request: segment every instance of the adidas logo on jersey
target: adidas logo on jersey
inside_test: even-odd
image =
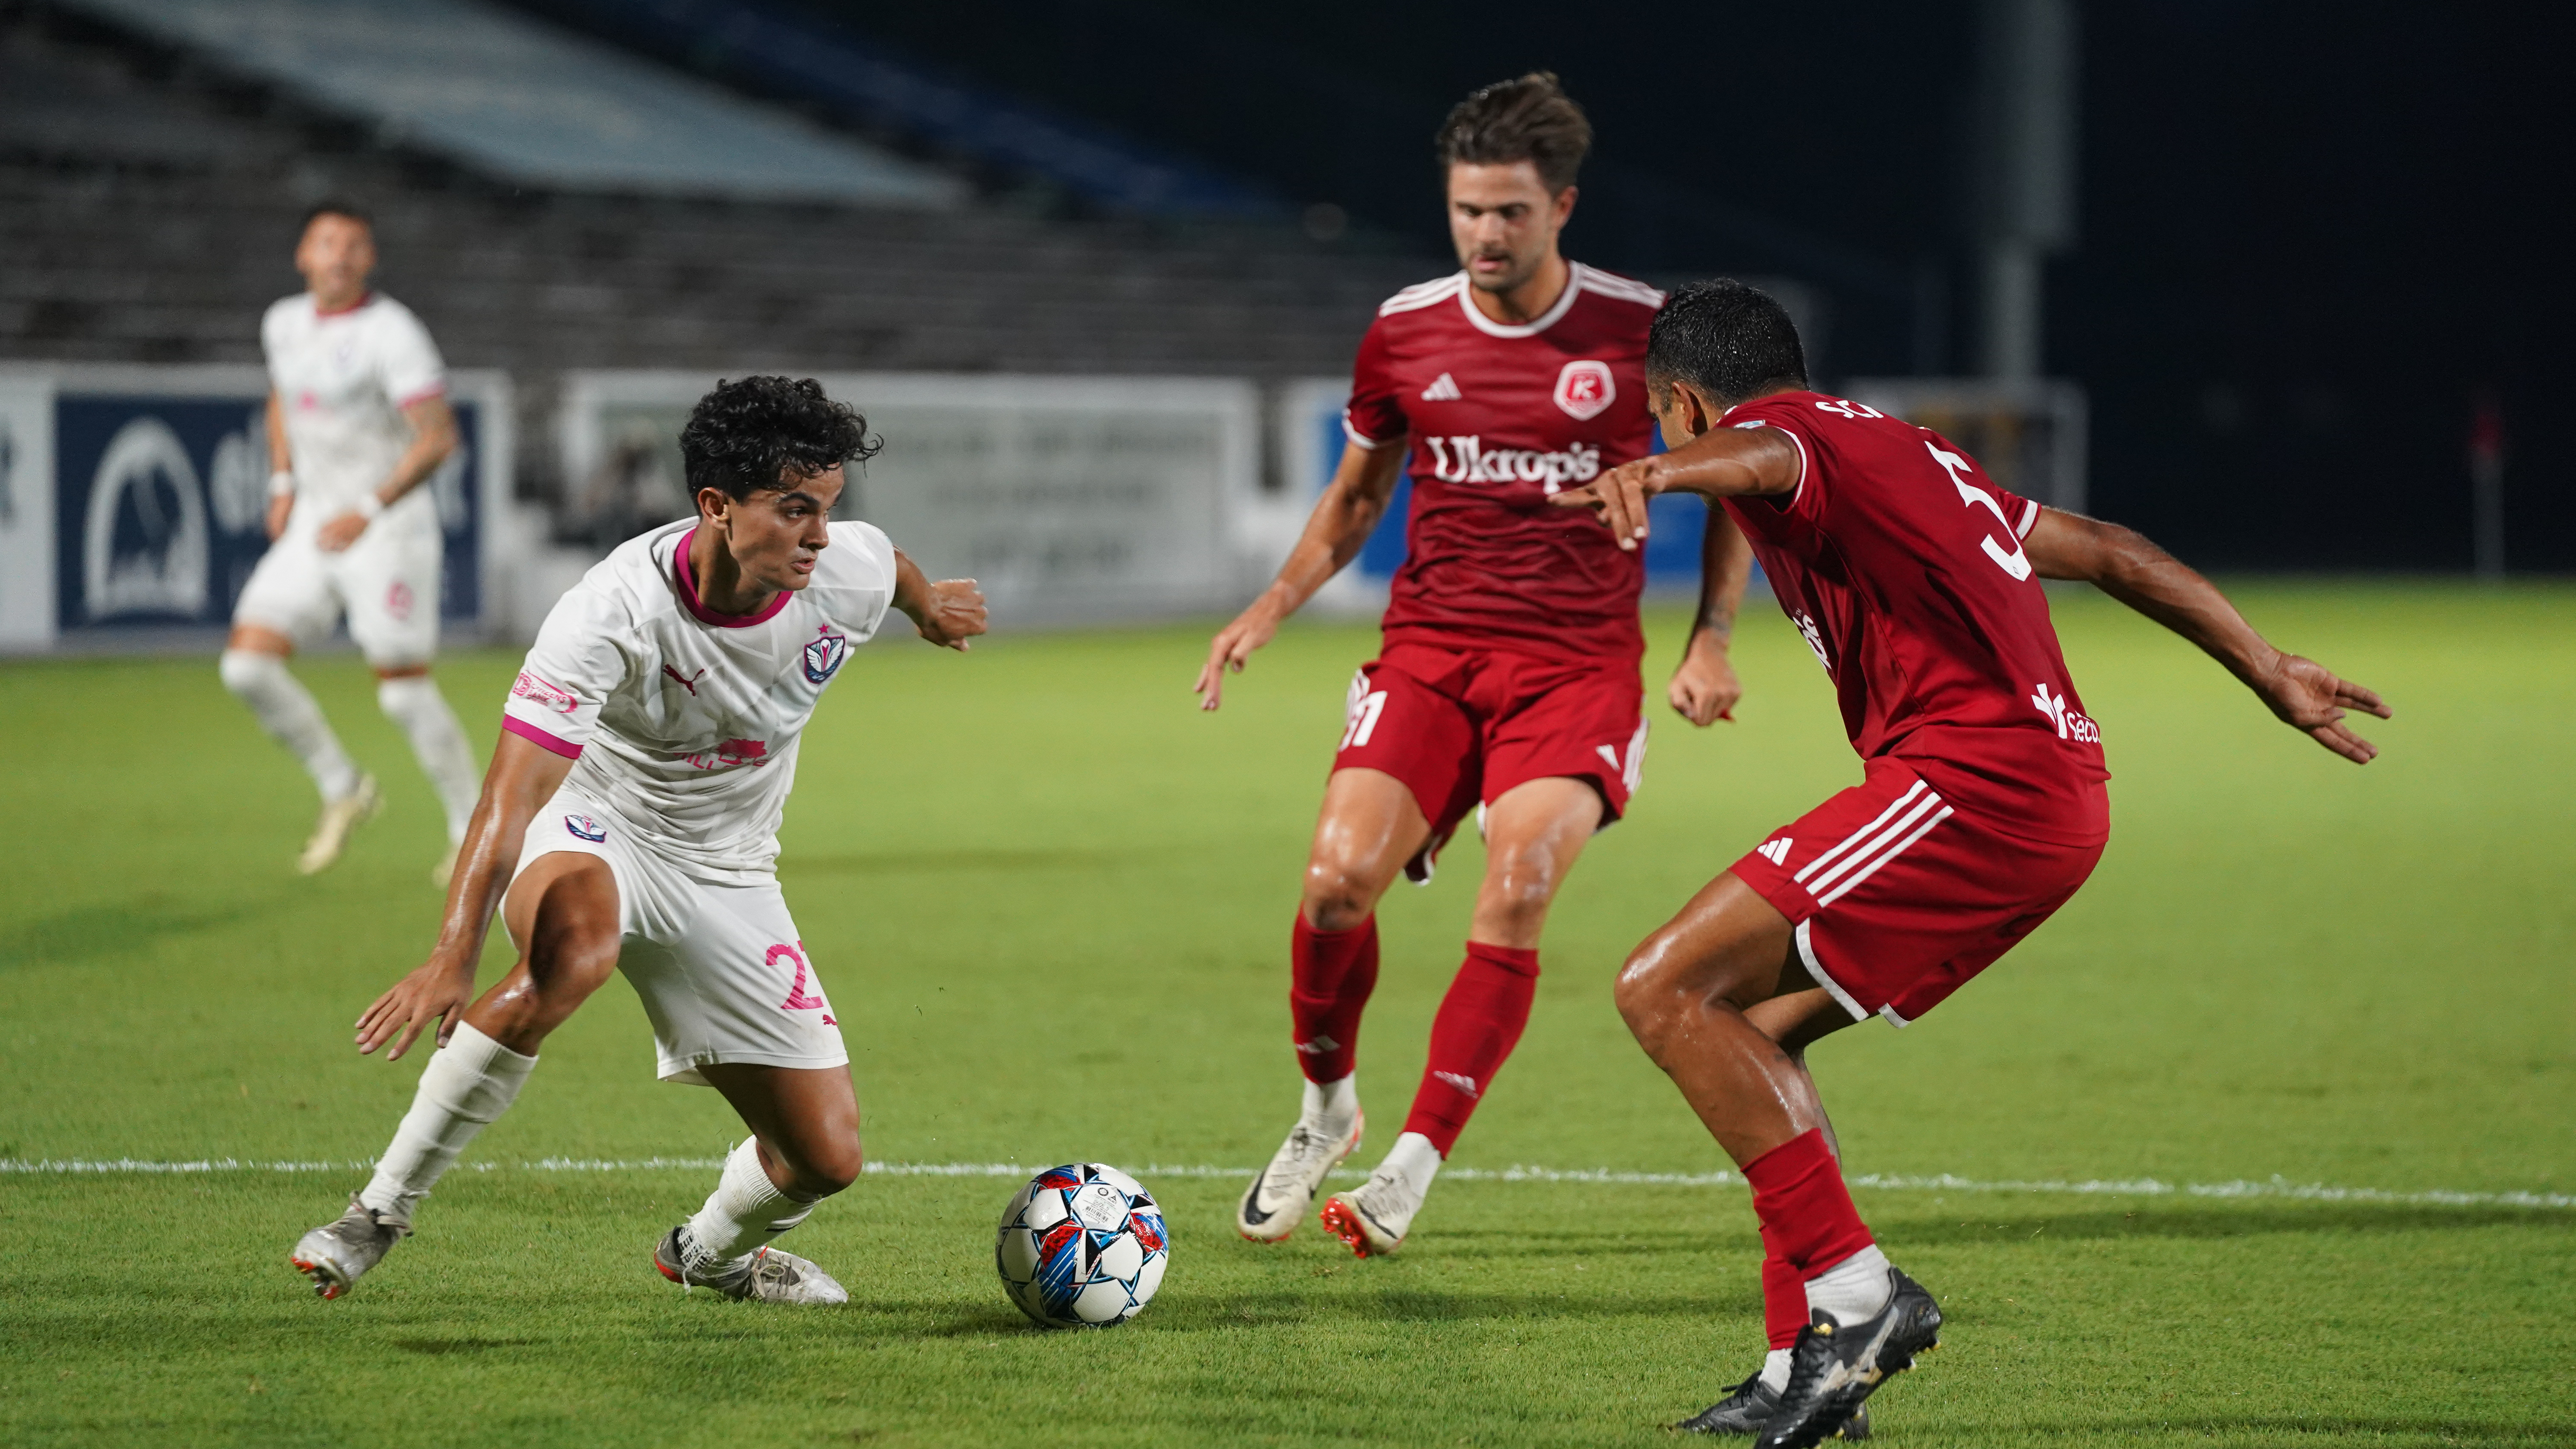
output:
[[[1781,837],[1765,843],[1757,848],[1756,852],[1776,865],[1783,865],[1793,843],[1793,837]]]
[[[1462,401],[1463,393],[1450,374],[1445,371],[1419,394],[1421,401]]]

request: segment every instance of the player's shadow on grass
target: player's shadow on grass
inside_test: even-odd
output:
[[[147,895],[137,900],[82,907],[34,920],[0,934],[0,971],[85,964],[108,957],[146,953],[161,939],[233,924],[274,910],[285,898],[231,900],[220,903],[185,902]]]
[[[545,1339],[460,1337],[447,1339],[409,1338],[388,1340],[391,1346],[409,1353],[425,1355],[477,1354],[499,1350],[531,1348],[550,1346]]]
[[[2336,1231],[2360,1233],[2435,1233],[2493,1226],[2565,1227],[2570,1219],[2563,1210],[2501,1206],[2472,1207],[2390,1204],[2317,1203],[2256,1207],[2159,1208],[2063,1213],[1954,1212],[1940,1217],[1886,1214],[1882,1224],[1884,1236],[1896,1248],[1911,1244],[1970,1244],[1988,1246],[2016,1241],[2085,1240],[2128,1238],[2211,1239]]]
[[[2247,1415],[2159,1416],[2093,1420],[2078,1423],[1970,1422],[1943,1425],[1945,1431],[1959,1431],[1971,1442],[2008,1443],[2100,1443],[2107,1439],[2147,1434],[2230,1439],[2259,1435],[2268,1443],[2312,1437],[2321,1440],[2407,1441],[2446,1444],[2510,1445],[2565,1445],[2571,1442],[2566,1430],[2553,1425],[2496,1423],[2402,1416]]]

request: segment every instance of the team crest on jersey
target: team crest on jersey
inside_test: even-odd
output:
[[[587,815],[579,814],[569,814],[564,817],[564,824],[569,833],[578,838],[594,843],[603,842],[607,833],[605,827]]]
[[[805,645],[803,653],[803,671],[809,682],[819,685],[827,682],[847,658],[850,645],[845,635],[832,632],[827,625],[817,629],[819,637]]]
[[[1560,409],[1578,421],[1587,421],[1599,415],[1611,405],[1617,395],[1610,367],[1605,362],[1591,359],[1578,359],[1565,364],[1555,385],[1554,401]]]

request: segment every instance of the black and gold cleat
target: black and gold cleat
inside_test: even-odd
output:
[[[1890,1375],[1910,1369],[1916,1355],[1936,1347],[1942,1319],[1937,1303],[1923,1287],[1893,1267],[1889,1268],[1890,1297],[1877,1316],[1848,1325],[1838,1324],[1831,1314],[1818,1310],[1793,1347],[1789,1382],[1760,1434],[1761,1449],[1813,1449],[1863,1413],[1865,1401]]]
[[[1767,1386],[1758,1374],[1728,1389],[1728,1397],[1672,1427],[1680,1431],[1710,1435],[1751,1436],[1761,1433],[1780,1404],[1780,1394]],[[1869,1435],[1869,1416],[1865,1404],[1843,1423],[1836,1436],[1847,1441],[1865,1440]]]

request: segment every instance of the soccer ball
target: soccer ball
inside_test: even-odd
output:
[[[1047,1168],[1018,1191],[1002,1215],[996,1246],[996,1268],[1012,1301],[1035,1322],[1050,1328],[1101,1327],[1124,1322],[1143,1309],[1159,1288],[1168,1260],[1168,1239],[1161,1211],[1150,1193],[1126,1174],[1099,1163],[1079,1163]]]

